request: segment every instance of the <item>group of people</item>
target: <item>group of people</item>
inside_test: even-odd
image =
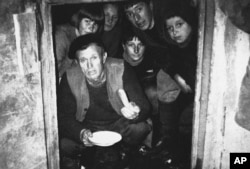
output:
[[[192,124],[197,58],[197,18],[196,11],[189,0],[130,0],[122,2],[84,4],[73,14],[69,23],[55,27],[55,51],[59,84],[57,93],[58,99],[58,117],[61,164],[61,168],[68,169],[76,168],[82,165],[86,168],[111,168],[115,169],[132,168],[136,169],[143,168],[136,159],[142,156],[146,159],[159,158],[163,168],[189,168],[191,157]],[[94,132],[104,130],[115,131],[122,135],[122,140],[117,144],[106,147],[95,146],[90,140]],[[126,98],[119,91],[125,92]]]

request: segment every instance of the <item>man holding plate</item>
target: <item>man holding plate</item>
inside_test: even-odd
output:
[[[60,152],[63,156],[67,156],[71,158],[88,149],[94,145],[101,146],[110,146],[112,144],[107,144],[107,139],[103,136],[103,145],[101,139],[99,143],[94,142],[94,133],[98,131],[112,131],[120,134],[124,143],[133,147],[139,146],[151,130],[151,125],[146,122],[150,111],[149,103],[135,76],[132,68],[125,62],[122,59],[108,58],[103,43],[97,35],[90,34],[76,38],[71,44],[69,52],[69,58],[77,60],[78,64],[67,71],[63,76],[58,91],[58,114],[60,145]],[[104,147],[105,151],[111,147]]]

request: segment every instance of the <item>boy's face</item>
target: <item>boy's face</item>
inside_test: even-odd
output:
[[[98,29],[98,25],[95,23],[96,22],[88,18],[83,18],[80,23],[79,26],[79,34],[81,35],[85,35],[91,33],[95,33]]]
[[[184,20],[180,17],[179,16],[175,16],[170,18],[165,21],[166,28],[171,39],[177,43],[180,44],[184,43],[189,37],[192,31],[192,29],[190,25]]]
[[[125,10],[126,15],[129,21],[137,28],[141,30],[147,30],[152,28],[153,20],[153,18],[152,7],[148,4],[144,2],[139,2],[131,6],[126,9]]]
[[[101,77],[104,72],[104,65],[107,55],[103,50],[103,49],[95,44],[90,44],[86,49],[80,50],[77,51],[76,54],[77,57],[81,68],[86,78],[90,81],[97,81],[102,78]]]
[[[139,37],[132,37],[134,38],[130,41],[127,41],[127,43],[123,45],[123,48],[125,53],[129,58],[129,59],[133,61],[137,61],[141,59],[142,59],[143,55],[144,55],[145,47],[143,43],[137,38]]]
[[[105,21],[104,27],[104,31],[111,31],[115,26],[118,20],[118,7],[114,5],[110,4],[106,4],[104,7]]]

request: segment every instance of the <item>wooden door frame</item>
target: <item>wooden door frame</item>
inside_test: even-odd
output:
[[[212,54],[213,36],[214,26],[215,8],[215,4],[214,0],[198,0],[199,15],[199,19],[198,54],[197,68],[196,83],[196,89],[195,102],[193,122],[192,150],[192,154],[191,167],[193,169],[202,169],[203,166],[205,141],[207,119],[208,105],[208,98],[210,90],[210,80],[211,64]]]

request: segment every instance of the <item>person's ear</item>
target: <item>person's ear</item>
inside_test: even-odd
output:
[[[125,46],[126,45],[122,44],[123,50],[125,50]]]
[[[103,65],[106,61],[107,57],[107,52],[104,52],[103,57]]]

